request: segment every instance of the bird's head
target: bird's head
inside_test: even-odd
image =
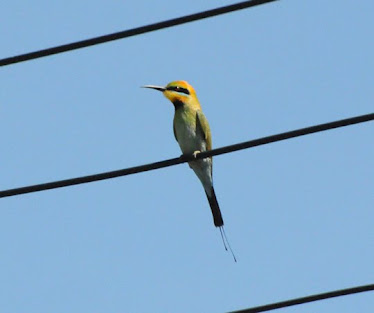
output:
[[[176,108],[179,106],[186,104],[193,104],[198,102],[194,88],[186,81],[174,81],[163,87],[152,85],[146,85],[142,87],[149,88],[161,91],[164,95],[167,98],[173,103]]]

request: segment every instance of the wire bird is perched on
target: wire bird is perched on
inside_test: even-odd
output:
[[[165,87],[150,85],[142,86],[146,88],[150,88],[161,91],[164,95],[167,98],[173,103],[175,110],[173,125],[174,135],[181,149],[183,154],[196,156],[199,153],[212,149],[211,131],[207,120],[202,110],[194,89],[190,84],[185,81],[175,81],[170,83]],[[223,227],[224,223],[213,185],[212,168],[212,157],[201,159],[189,162],[189,166],[193,169],[203,186],[210,205],[215,226],[219,227],[226,250],[227,250],[224,238],[229,246]]]

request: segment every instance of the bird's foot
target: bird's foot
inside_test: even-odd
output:
[[[196,150],[198,151],[194,151],[193,154],[192,154],[195,159],[196,159],[198,154],[202,152],[200,151]]]
[[[179,158],[183,160],[187,160],[191,161],[191,154],[181,154]],[[193,159],[196,159],[198,154],[202,152],[200,151],[194,151],[192,154]]]

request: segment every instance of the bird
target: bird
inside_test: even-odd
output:
[[[166,98],[174,105],[175,112],[173,122],[173,130],[175,138],[179,145],[182,152],[182,157],[185,155],[192,155],[195,159],[199,153],[212,150],[212,139],[210,127],[208,121],[203,112],[194,88],[188,82],[181,80],[171,82],[164,87],[153,85],[146,85],[141,87],[161,91]],[[189,161],[188,163],[199,179],[202,184],[209,203],[213,219],[214,225],[219,228],[225,249],[229,246],[236,263],[236,260],[224,230],[224,222],[213,184],[213,160],[211,156],[206,158]]]

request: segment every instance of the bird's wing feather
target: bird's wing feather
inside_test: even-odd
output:
[[[202,111],[198,110],[196,113],[196,126],[197,130],[201,131],[204,136],[204,138],[206,142],[206,148],[207,150],[211,150],[212,148],[212,142],[211,133],[208,121]]]
[[[177,142],[178,142],[177,136],[176,133],[175,122],[174,120],[173,126],[173,130],[174,136]]]

